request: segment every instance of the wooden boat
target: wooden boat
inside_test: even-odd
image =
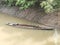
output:
[[[54,28],[52,27],[44,26],[40,26],[32,25],[24,24],[12,23],[7,23],[6,25],[17,27],[19,27],[30,28],[41,30],[54,30]]]

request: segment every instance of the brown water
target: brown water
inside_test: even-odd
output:
[[[18,28],[5,25],[7,22],[19,23],[30,24],[34,24],[35,26],[35,23],[27,21],[22,19],[17,19],[19,18],[9,16],[5,14],[1,14],[0,12],[0,45],[60,45],[60,35],[59,37],[60,33],[59,30],[57,34],[54,30],[52,31],[44,30],[40,30],[28,29]],[[57,39],[57,37],[58,37],[58,38]]]

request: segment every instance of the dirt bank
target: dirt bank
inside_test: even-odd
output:
[[[35,22],[40,23],[51,26],[55,26],[57,22],[57,17],[58,17],[58,21],[59,24],[57,25],[60,25],[60,11],[58,12],[58,16],[57,15],[57,12],[56,12],[49,14],[44,13],[42,9],[36,8],[31,8],[24,10],[19,10],[19,8],[17,7],[12,7],[0,6],[0,12],[8,14],[12,16],[14,16],[25,19],[31,21]]]

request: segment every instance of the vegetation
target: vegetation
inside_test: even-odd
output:
[[[5,0],[6,4],[8,4],[8,6],[17,6],[21,8],[19,9],[26,9],[32,6],[36,3],[36,0]]]
[[[4,2],[5,2],[5,4],[7,4],[8,6],[18,6],[20,9],[26,9],[33,6],[37,4],[38,5],[45,10],[46,13],[49,13],[55,11],[56,9],[60,8],[60,0],[5,0]],[[37,3],[38,3],[38,4]]]
[[[52,12],[59,8],[60,8],[60,0],[45,0],[47,1],[42,1],[42,3],[40,4],[43,9],[44,7],[45,12],[50,13],[48,12]]]

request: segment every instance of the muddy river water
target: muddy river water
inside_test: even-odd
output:
[[[58,30],[59,31],[49,30],[50,31],[46,30],[38,30],[30,29],[18,28],[10,26],[4,25],[8,22],[18,23],[27,24],[34,24],[35,26],[35,23],[31,22],[21,19],[15,17],[9,16],[5,14],[0,13],[0,45],[60,45],[60,31]]]

